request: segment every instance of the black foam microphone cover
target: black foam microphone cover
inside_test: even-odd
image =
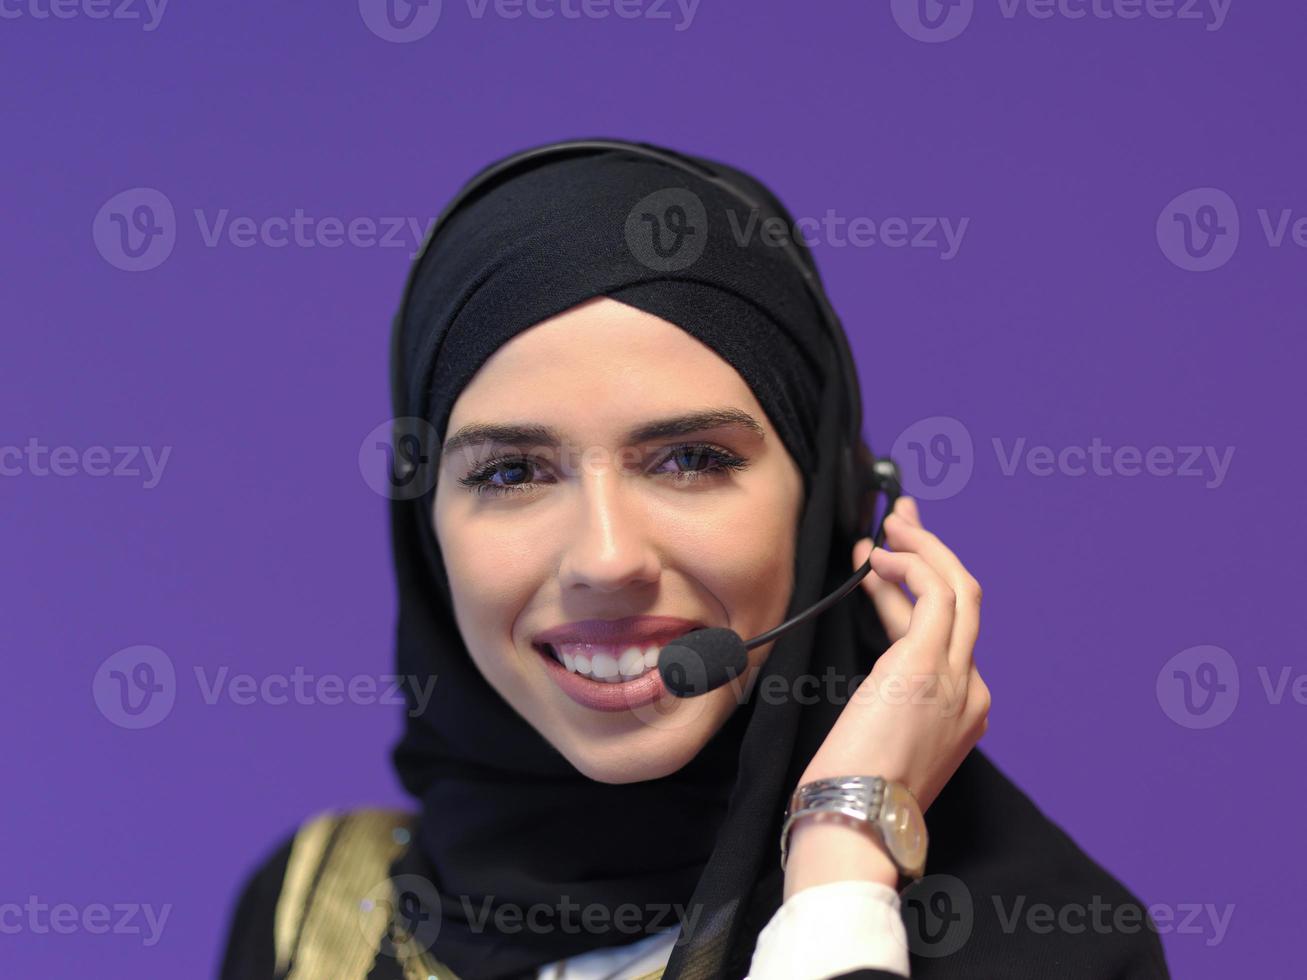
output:
[[[725,627],[711,627],[693,631],[671,642],[661,650],[657,666],[668,691],[678,697],[685,698],[702,695],[724,684],[744,671],[748,661],[745,641],[735,632]]]

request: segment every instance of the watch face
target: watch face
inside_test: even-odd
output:
[[[920,810],[911,794],[902,785],[891,783],[886,785],[883,805],[879,820],[886,845],[895,861],[906,869],[920,870],[924,865],[927,843],[927,834]]]

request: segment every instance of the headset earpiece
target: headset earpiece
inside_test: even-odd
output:
[[[842,452],[839,478],[840,482],[837,505],[839,526],[846,540],[854,540],[868,536],[871,532],[870,526],[874,516],[876,499],[879,489],[879,481],[875,468],[875,458],[863,439],[859,439],[855,447],[846,447]]]

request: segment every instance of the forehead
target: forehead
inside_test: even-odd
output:
[[[757,412],[761,410],[750,388],[731,365],[710,348],[675,324],[607,297],[599,297],[526,329],[496,351],[482,366],[456,399],[450,418],[450,429],[470,417],[540,415],[545,408],[556,414],[572,411],[593,417],[596,404],[609,409],[628,405],[640,415],[680,411],[703,403],[730,404]]]

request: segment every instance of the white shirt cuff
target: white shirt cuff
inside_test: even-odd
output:
[[[850,878],[801,889],[784,902],[759,934],[747,980],[822,980],[861,968],[881,969],[906,977],[910,976],[906,932],[901,916],[899,896],[894,889],[882,883]]]

